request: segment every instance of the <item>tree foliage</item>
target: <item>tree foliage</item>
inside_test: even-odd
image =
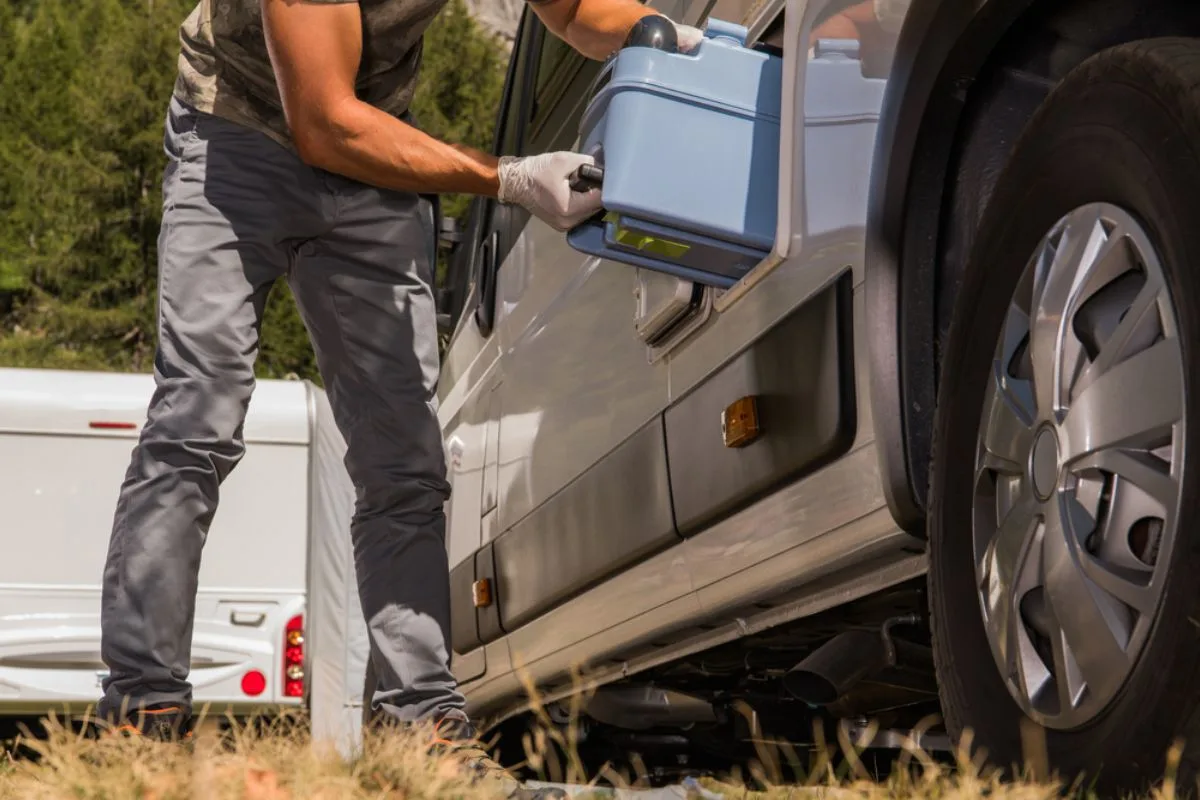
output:
[[[1,365],[139,371],[151,368],[155,338],[156,246],[160,220],[163,122],[178,58],[178,26],[196,0],[0,0],[0,247],[0,361]],[[503,79],[504,47],[472,20],[461,0],[453,0],[427,36],[424,76],[414,110],[423,129],[449,141],[487,148]],[[281,282],[271,294],[257,371],[262,377],[317,377],[311,347],[285,286]],[[447,214],[465,206],[462,198],[446,198]]]

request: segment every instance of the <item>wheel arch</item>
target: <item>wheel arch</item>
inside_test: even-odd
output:
[[[913,0],[900,37],[881,115],[871,177],[865,261],[867,321],[872,406],[880,473],[890,510],[901,528],[923,536],[941,340],[947,329],[975,226],[1014,142],[1043,99],[1070,69],[1101,49],[1132,40],[1165,35],[1200,35],[1200,8],[1182,0],[986,0],[968,4],[953,0]]]

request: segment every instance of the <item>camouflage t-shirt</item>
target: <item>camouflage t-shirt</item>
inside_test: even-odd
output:
[[[260,0],[202,0],[180,28],[181,50],[175,96],[200,111],[209,113],[263,132],[285,146],[292,145],[264,35]],[[357,0],[362,17],[363,49],[356,84],[357,97],[394,116],[405,114],[411,101],[420,66],[424,31],[449,0]],[[308,0],[312,2],[342,3],[356,0]]]

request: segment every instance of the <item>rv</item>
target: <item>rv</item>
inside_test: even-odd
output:
[[[578,706],[585,743],[600,753],[634,749],[660,768],[754,756],[764,736],[811,743],[814,723],[882,726],[874,741],[895,744],[933,718],[949,742],[966,733],[1002,767],[1022,760],[1022,741],[1043,741],[1050,765],[1070,777],[1086,769],[1108,787],[1135,788],[1160,774],[1173,739],[1185,736],[1184,772],[1196,773],[1199,642],[1195,625],[1199,470],[1185,448],[1200,435],[1200,282],[1196,190],[1200,182],[1200,15],[1189,0],[656,0],[649,5],[708,32],[696,54],[671,52],[669,38],[630,44],[605,65],[580,58],[526,12],[517,34],[496,127],[496,156],[581,148],[596,156],[607,214],[565,237],[520,209],[478,199],[466,219],[438,303],[449,346],[442,369],[440,417],[452,456],[449,512],[454,664],[473,713],[503,726],[525,724],[531,687],[561,722]]]

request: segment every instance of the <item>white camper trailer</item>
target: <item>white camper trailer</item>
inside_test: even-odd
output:
[[[220,506],[205,545],[197,602],[191,674],[197,709],[240,715],[279,708],[303,706],[313,700],[314,644],[324,647],[337,674],[324,667],[325,698],[351,684],[334,699],[331,718],[360,696],[362,662],[347,665],[348,643],[358,612],[356,596],[343,597],[354,582],[340,571],[352,567],[348,528],[354,497],[341,459],[345,448],[334,426],[323,391],[308,382],[264,380],[258,383],[245,426],[246,456],[222,487]],[[78,713],[97,702],[105,669],[99,657],[100,582],[116,499],[155,384],[151,376],[0,368],[0,718],[36,716],[52,711]],[[306,598],[311,590],[309,547],[321,549],[325,566],[337,572],[336,602],[317,601],[306,615]],[[316,576],[316,589],[330,595],[322,575]]]

